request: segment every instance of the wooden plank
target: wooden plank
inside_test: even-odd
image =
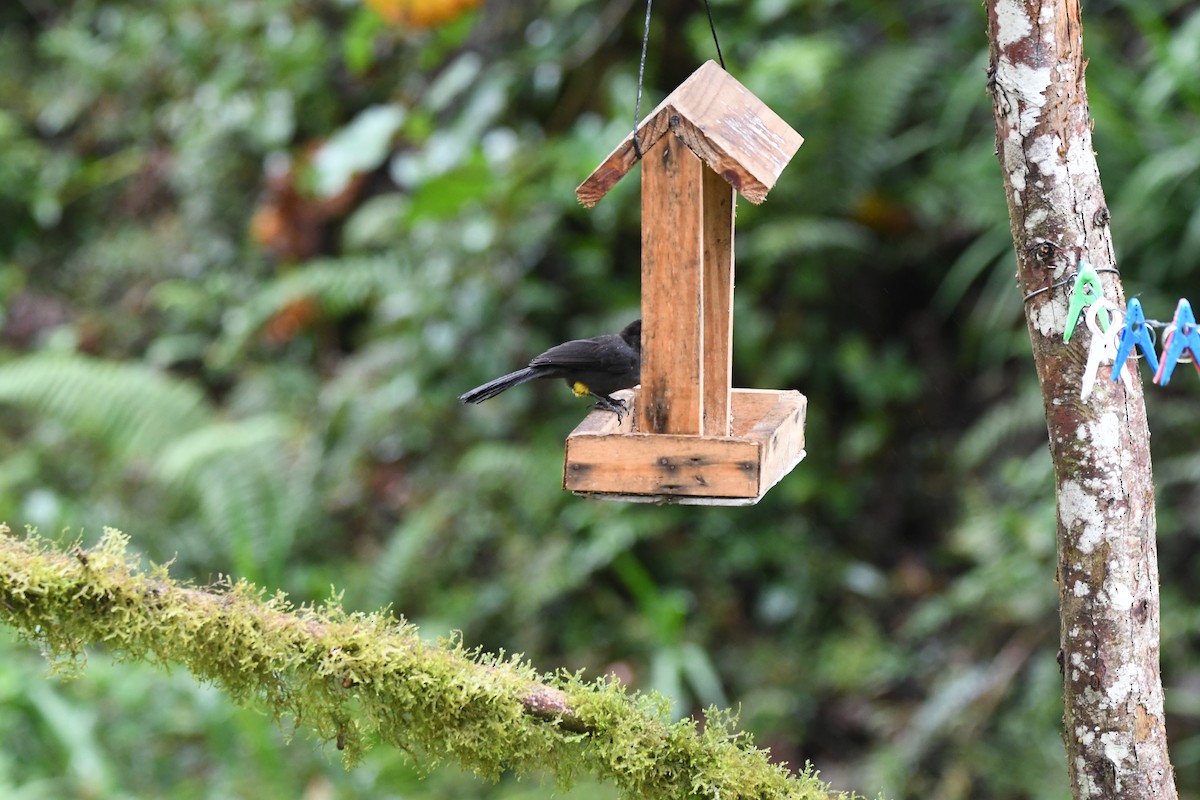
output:
[[[753,425],[741,438],[754,439],[763,441],[784,427],[803,424],[808,398],[794,390],[757,390],[754,395],[749,394],[752,390],[739,389],[734,391],[734,401],[738,406],[747,403],[759,411],[759,417]]]
[[[617,428],[610,413],[596,410],[568,436],[564,468],[563,488],[592,497],[630,501],[725,505],[754,504],[804,457],[804,427],[807,398],[795,391],[733,389],[731,394],[734,417],[746,435],[730,438],[624,433],[627,423]]]
[[[807,398],[795,391],[776,392],[776,401],[766,415],[759,420],[748,433],[746,438],[759,441],[763,444],[760,453],[760,492],[765,493],[796,466],[805,456],[805,429]],[[739,398],[735,392],[734,403],[738,402]]]
[[[646,154],[642,170],[642,358],[637,427],[642,432],[698,435],[701,431],[702,395],[701,263],[703,256],[701,190],[704,164],[672,134],[661,138]]]
[[[699,68],[642,120],[637,129],[640,146],[644,154],[670,129],[674,130],[709,166],[746,198],[756,204],[761,203],[803,141],[801,136],[734,78],[710,60]],[[585,181],[576,190],[577,198],[587,207],[593,207],[638,161],[631,135],[621,142]]]
[[[613,492],[594,492],[574,491],[575,495],[584,498],[617,502],[663,505],[678,505],[740,507],[756,505],[763,495],[753,497],[720,497],[677,495],[647,495],[625,494]]]
[[[755,441],[660,434],[599,435],[585,434],[568,438],[564,488],[572,491],[595,492],[613,492],[643,495],[681,495],[727,497],[753,497],[758,495],[760,442]]]
[[[703,435],[724,437],[730,434],[730,392],[732,384],[732,332],[734,269],[734,191],[722,178],[706,167],[702,172],[702,291],[702,325],[703,347],[702,381]]]
[[[803,137],[739,82],[710,60],[668,97],[675,112],[670,119],[673,129],[709,166],[752,203],[761,203],[803,141]]]
[[[613,399],[625,402],[626,406],[630,409],[630,413],[624,414],[619,421],[617,415],[609,411],[601,409],[594,409],[584,418],[574,430],[571,435],[585,434],[625,434],[634,432],[634,420],[636,412],[637,390],[618,390],[610,395]]]
[[[780,390],[768,390],[737,388],[731,391],[731,435],[737,438],[746,438],[755,425],[773,409],[778,401]]]
[[[620,143],[576,190],[577,199],[586,207],[591,208],[629,172],[639,159],[633,145],[632,134]],[[665,100],[638,125],[638,142],[643,154],[647,153],[669,129],[670,115],[669,100]]]

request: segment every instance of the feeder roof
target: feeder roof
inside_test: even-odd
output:
[[[755,204],[761,203],[804,139],[767,106],[711,59],[705,63],[643,119],[636,129],[639,147],[644,154],[668,131],[672,131],[700,158],[745,198]],[[577,198],[587,207],[594,206],[639,160],[631,132],[577,189]]]

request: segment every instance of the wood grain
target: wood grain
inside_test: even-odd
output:
[[[698,435],[701,431],[702,411],[702,283],[701,268],[703,252],[701,188],[705,169],[701,161],[672,134],[661,138],[645,156],[642,172],[642,341],[641,392],[638,408],[638,429],[644,433]]]
[[[728,436],[730,429],[730,391],[732,384],[733,291],[734,279],[734,204],[736,195],[729,185],[709,169],[704,169],[702,177],[702,298],[701,302],[702,360],[702,433],[706,436]]]
[[[784,168],[803,142],[803,138],[758,98],[713,61],[707,61],[656,107],[638,126],[637,133],[642,152],[646,153],[669,129],[674,131],[705,163],[750,202],[757,204],[763,202]],[[631,135],[621,142],[577,189],[577,197],[586,207],[594,206],[638,161]]]
[[[638,497],[650,501],[672,502],[677,498],[710,498],[708,503],[741,505],[757,501],[804,457],[804,424],[808,400],[796,391],[734,389],[731,395],[734,422],[739,430],[732,437],[715,437],[637,433],[625,425],[615,426],[611,412],[593,411],[568,438],[564,466],[563,488],[577,492],[628,500]]]

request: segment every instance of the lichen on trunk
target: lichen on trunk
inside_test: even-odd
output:
[[[1167,751],[1159,661],[1159,605],[1154,492],[1144,400],[1140,381],[1127,391],[1122,383],[1100,379],[1086,404],[1079,397],[1088,341],[1086,331],[1063,344],[1070,284],[1055,286],[1084,258],[1098,268],[1115,268],[1109,220],[1092,143],[1082,52],[1082,28],[1078,0],[986,0],[991,60],[988,77],[997,131],[997,154],[1002,170],[1032,350],[1043,397],[1056,483],[1061,662],[1064,674],[1064,740],[1074,798],[1176,798],[1174,779]],[[1116,272],[1101,273],[1106,297],[1123,306],[1123,290]]]

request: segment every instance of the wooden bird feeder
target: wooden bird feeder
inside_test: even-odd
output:
[[[694,73],[641,122],[636,131],[640,160],[631,133],[576,190],[582,204],[593,207],[638,161],[642,161],[642,362],[640,387],[616,394],[632,407],[622,420],[609,411],[594,411],[567,437],[563,487],[584,496],[631,501],[727,505],[753,505],[803,458],[806,397],[795,391],[733,389],[731,385],[734,190],[753,203],[760,204],[804,139],[716,63],[708,61]]]

